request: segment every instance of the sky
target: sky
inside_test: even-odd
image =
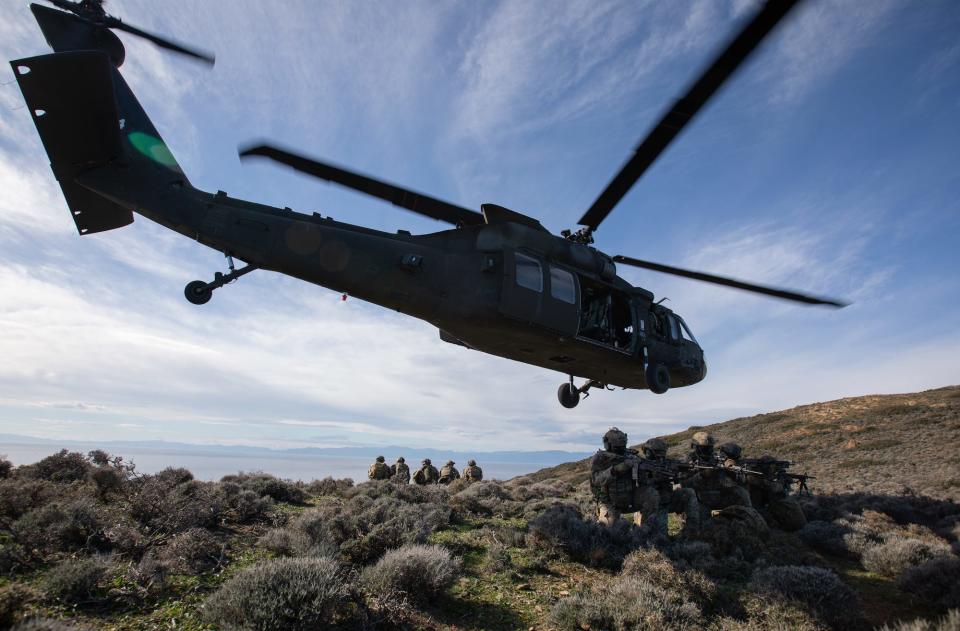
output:
[[[710,372],[703,383],[657,395],[644,391],[594,392],[574,410],[562,409],[555,396],[563,375],[443,343],[429,324],[271,272],[250,273],[199,308],[183,300],[183,285],[225,269],[222,255],[139,217],[130,227],[83,237],[77,234],[11,70],[5,65],[0,81],[0,433],[59,439],[176,441],[277,447],[383,445],[489,450],[594,449],[608,426],[620,426],[636,441],[693,425],[848,396],[913,391],[960,383],[960,7],[953,0],[810,0],[783,23],[628,194],[595,235],[601,250],[846,299],[853,304],[841,310],[803,306],[621,266],[620,276],[650,290],[685,318],[704,348]],[[265,139],[473,208],[490,201],[536,217],[552,232],[572,228],[657,118],[758,5],[750,0],[549,0],[452,2],[113,0],[107,9],[127,22],[216,52],[213,69],[122,34],[128,53],[122,72],[195,187],[389,231],[434,232],[446,226],[265,162],[239,163],[236,147]],[[25,2],[11,2],[0,25],[0,51],[7,60],[49,52]]]

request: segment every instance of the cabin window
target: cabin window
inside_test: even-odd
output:
[[[683,319],[678,316],[676,316],[681,328],[681,334],[683,338],[697,344],[697,340],[696,339],[687,325]]]
[[[539,292],[543,291],[543,278],[540,263],[535,259],[519,253],[515,253],[516,267],[516,285]]]
[[[556,299],[569,304],[576,304],[576,290],[574,278],[572,274],[564,270],[551,266],[550,270],[551,276],[551,296]]]
[[[669,319],[671,335],[672,339],[676,340],[680,340],[679,328],[676,317],[670,315]]]

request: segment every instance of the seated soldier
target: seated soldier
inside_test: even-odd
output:
[[[449,484],[453,481],[460,478],[460,473],[455,467],[455,461],[449,460],[441,469],[439,474],[438,483],[445,485]]]
[[[410,481],[410,469],[405,463],[405,457],[399,456],[395,464],[391,466],[391,472],[392,474],[391,479],[395,482],[402,484],[408,484]]]
[[[422,467],[414,474],[413,479],[416,484],[423,485],[436,484],[439,478],[439,471],[434,467],[433,467],[430,459],[427,458],[422,461]]]
[[[476,463],[475,459],[469,459],[463,474],[464,477],[467,482],[477,482],[482,480],[483,476],[482,470]]]
[[[391,474],[390,467],[386,465],[384,456],[377,456],[375,462],[368,468],[368,478],[371,480],[386,480],[390,478]]]
[[[627,449],[627,435],[614,426],[603,437],[604,449],[597,452],[591,462],[591,487],[597,500],[597,520],[606,525],[612,525],[618,521],[623,512],[633,512],[635,524],[649,532],[666,535],[667,516],[660,506],[660,499],[653,478],[648,472],[639,470],[633,463],[640,463],[636,452]]]

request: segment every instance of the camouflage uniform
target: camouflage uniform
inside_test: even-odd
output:
[[[591,461],[591,487],[598,502],[597,520],[609,526],[618,521],[622,512],[634,512],[634,523],[647,531],[666,534],[666,511],[661,509],[660,498],[653,479],[648,472],[635,470],[631,463],[640,459],[635,452],[626,448],[627,435],[616,428],[611,428],[603,437],[604,449],[597,452]]]
[[[436,484],[440,476],[439,472],[436,468],[432,466],[430,459],[424,459],[422,462],[422,467],[414,474],[413,479],[414,482],[419,485],[423,485]]]
[[[693,434],[691,448],[686,461],[691,464],[717,468],[693,470],[689,476],[682,481],[682,486],[695,491],[700,507],[701,518],[700,523],[704,524],[714,510],[721,510],[729,506],[751,506],[749,491],[737,482],[736,473],[723,471],[714,449],[715,442],[713,436],[703,431]]]
[[[475,460],[468,460],[467,467],[464,469],[463,476],[467,482],[474,482],[481,481],[483,477],[482,469],[477,465]]]
[[[395,482],[403,484],[408,484],[410,481],[410,471],[409,466],[405,464],[405,460],[402,456],[397,458],[397,462],[391,466],[391,479]]]
[[[794,498],[789,496],[789,490],[787,486],[779,475],[778,467],[774,464],[775,457],[764,455],[754,467],[761,475],[749,475],[747,480],[750,496],[753,503],[770,526],[787,531],[795,531],[806,525],[806,518],[800,505]]]
[[[438,481],[439,484],[449,484],[453,481],[460,478],[460,473],[455,467],[454,461],[450,460],[441,468]]]
[[[368,478],[371,480],[388,480],[391,476],[391,472],[390,467],[385,464],[385,458],[382,456],[377,456],[376,461],[368,468]]]
[[[689,536],[697,534],[700,530],[701,520],[700,508],[695,491],[689,488],[682,488],[669,479],[662,478],[655,483],[660,499],[661,509],[669,513],[676,513],[684,515],[684,535]],[[653,462],[667,462],[668,444],[660,438],[651,438],[642,447],[645,458]]]

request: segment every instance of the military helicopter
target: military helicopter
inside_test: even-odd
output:
[[[193,187],[119,72],[125,50],[112,28],[143,37],[163,47],[213,64],[213,56],[132,27],[105,13],[100,0],[50,0],[57,8],[34,4],[30,7],[53,53],[10,62],[80,235],[120,228],[132,222],[135,212],[225,254],[229,272],[186,284],[185,298],[196,305],[207,303],[215,290],[257,269],[279,272],[424,320],[437,327],[442,341],[569,375],[557,390],[560,404],[571,409],[593,388],[636,388],[659,393],[700,382],[707,373],[703,352],[687,323],[646,289],[633,286],[616,274],[619,263],[813,305],[844,306],[841,302],[620,255],[612,257],[592,247],[594,232],[639,178],[775,26],[792,10],[799,0],[769,0],[718,55],[681,98],[668,109],[578,223],[582,227],[552,235],[537,219],[495,204],[483,204],[479,212],[283,149],[263,144],[241,151],[242,157],[263,157],[453,226],[432,234],[389,233],[340,222],[317,213],[306,214],[232,198],[220,190],[213,195]]]

